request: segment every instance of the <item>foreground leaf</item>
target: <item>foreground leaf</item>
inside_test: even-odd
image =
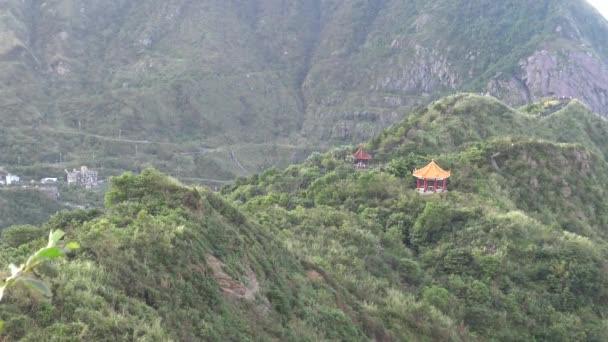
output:
[[[71,242],[67,243],[65,247],[69,249],[79,249],[80,247],[80,245],[76,242]]]
[[[66,234],[61,230],[54,230],[56,231],[51,231],[49,235],[49,242],[47,246],[47,247],[51,247],[57,244],[57,242]]]
[[[14,264],[10,264],[9,267],[11,271],[11,277],[14,277],[22,271],[23,267],[24,266],[18,267]]]
[[[40,258],[42,257],[51,259],[54,258],[58,257],[63,256],[63,253],[59,247],[53,246],[55,247],[48,247],[40,250],[35,254],[34,258]]]

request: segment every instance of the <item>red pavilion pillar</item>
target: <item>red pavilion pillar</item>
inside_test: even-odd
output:
[[[437,190],[437,179],[434,179],[434,188],[433,192],[436,192]]]
[[[424,192],[426,192],[428,187],[428,183],[427,179],[424,179]]]

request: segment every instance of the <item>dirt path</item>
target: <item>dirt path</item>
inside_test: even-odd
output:
[[[46,131],[61,134],[72,135],[76,135],[96,138],[97,139],[109,141],[130,143],[141,144],[155,144],[166,145],[179,146],[179,144],[172,143],[166,142],[159,142],[144,140],[138,140],[126,139],[110,137],[89,133],[82,132],[72,131],[59,130],[46,127],[41,129]]]
[[[237,158],[233,150],[231,148],[230,150],[230,157],[231,159],[235,164],[239,168],[246,174],[248,174],[248,172],[242,165]]]

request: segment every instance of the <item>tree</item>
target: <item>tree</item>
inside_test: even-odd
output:
[[[408,174],[409,176],[410,172],[407,167],[406,162],[403,158],[397,158],[399,159],[395,159],[391,160],[386,166],[384,170],[391,174],[399,178],[405,178]]]
[[[414,168],[422,166],[426,161],[427,158],[418,154],[411,152],[406,156],[391,160],[385,167],[385,171],[386,171],[400,178],[404,178],[409,175]]]

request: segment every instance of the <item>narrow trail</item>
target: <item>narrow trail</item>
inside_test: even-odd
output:
[[[145,140],[139,140],[119,138],[106,136],[90,133],[55,129],[48,127],[41,128],[41,130],[59,134],[85,136],[107,141],[141,144],[155,144],[171,146],[183,146],[183,144],[169,142],[165,142]],[[204,148],[199,151],[181,153],[185,155],[213,153],[216,152],[222,152],[228,149],[229,151],[237,150],[243,147],[279,147],[289,149],[299,149],[303,147],[290,144],[272,143],[250,143],[242,145],[229,145],[213,148]]]
[[[246,174],[248,174],[248,172],[242,165],[237,158],[233,150],[231,148],[230,150],[230,157],[233,162]]]
[[[237,152],[249,149],[275,149],[279,148],[287,150],[291,150],[290,157],[293,159],[299,150],[306,150],[307,146],[301,146],[285,143],[261,142],[263,143],[247,143],[228,145],[221,145],[217,147],[202,147],[205,145],[202,141],[200,147],[194,147],[189,151],[186,150],[184,144],[146,140],[141,140],[107,136],[92,133],[77,131],[57,129],[50,127],[40,127],[39,130],[56,134],[70,135],[88,137],[101,140],[128,144],[143,145],[148,145],[155,144],[159,145],[170,146],[174,148],[173,152],[184,156],[212,154],[223,154],[219,156],[215,155],[214,158],[229,159],[236,168],[245,174],[249,174],[249,172],[237,157]],[[193,181],[210,182],[218,184],[227,184],[232,181],[219,179],[205,178],[185,178],[177,177],[186,181]]]
[[[59,130],[46,127],[40,129],[54,133],[70,135],[76,135],[96,138],[102,140],[118,142],[132,143],[139,144],[155,144],[166,145],[179,146],[179,144],[166,142],[162,142],[143,140],[137,140],[118,138],[105,136],[89,133],[80,132],[72,131]]]

